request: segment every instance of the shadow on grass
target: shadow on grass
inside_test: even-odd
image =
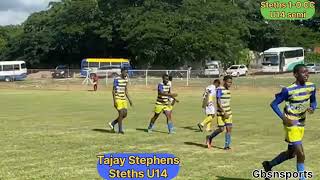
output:
[[[184,127],[181,127],[181,128],[194,131],[197,132],[202,132],[198,129],[200,128],[196,128],[193,126],[188,126]]]
[[[148,129],[138,128],[135,129],[138,131],[148,132]],[[168,134],[168,133],[163,131],[153,130],[151,134],[156,132],[157,133],[163,133]]]
[[[92,129],[92,131],[94,131],[104,133],[109,133],[113,134],[116,133],[112,130],[102,129]]]
[[[197,147],[207,148],[207,145],[193,142],[184,142],[184,144],[188,145],[199,146]],[[212,148],[220,149],[224,149],[222,147],[214,146],[212,146]]]
[[[250,180],[252,179],[242,178],[235,178],[220,176],[216,176],[217,178],[217,180]]]

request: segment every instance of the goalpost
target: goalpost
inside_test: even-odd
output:
[[[188,70],[129,70],[128,72],[129,76],[127,77],[131,80],[129,82],[130,84],[143,85],[147,86],[153,83],[161,81],[162,76],[163,74],[167,74],[173,76],[173,81],[176,82],[181,83],[185,83],[186,86],[189,86],[190,76],[190,71]],[[109,76],[110,72],[106,72],[105,79],[105,84],[108,85],[109,80]]]
[[[93,83],[91,79],[90,74],[91,74],[89,70],[87,70],[86,73],[86,77],[82,83],[84,86],[84,84],[87,85],[90,83],[92,86]]]

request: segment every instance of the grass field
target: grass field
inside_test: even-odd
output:
[[[181,159],[180,173],[176,179],[182,180],[191,179],[251,179],[251,172],[255,169],[261,169],[261,161],[270,159],[286,148],[286,144],[283,140],[283,134],[281,122],[274,114],[269,106],[275,92],[269,89],[248,91],[238,89],[233,91],[232,107],[234,115],[234,127],[232,137],[232,151],[223,151],[224,135],[217,136],[215,143],[217,147],[208,151],[204,145],[205,133],[197,131],[196,124],[204,118],[200,105],[201,96],[203,87],[199,88],[175,88],[179,93],[180,103],[175,106],[173,117],[177,133],[173,135],[168,135],[164,116],[160,117],[155,127],[157,131],[151,134],[144,132],[152,115],[156,93],[153,89],[131,89],[131,95],[135,106],[129,109],[129,114],[124,123],[126,135],[112,134],[106,127],[107,123],[115,118],[117,114],[112,105],[110,88],[99,92],[79,91],[10,90],[6,89],[0,89],[1,108],[0,121],[0,158],[0,180],[23,179],[52,179],[56,180],[65,179],[100,179],[96,169],[97,154],[113,152],[159,152],[172,153]],[[320,179],[319,155],[319,112],[308,117],[304,141],[304,145],[306,156],[306,170],[311,170],[317,176],[313,179]],[[274,170],[279,170],[295,171],[295,159],[274,168]]]

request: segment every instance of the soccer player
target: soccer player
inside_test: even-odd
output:
[[[206,124],[206,131],[211,131],[212,123],[212,121],[215,115],[216,111],[215,104],[214,106],[214,101],[216,94],[216,87],[217,89],[220,85],[220,81],[219,79],[215,79],[212,84],[207,87],[206,88],[203,97],[202,108],[204,109],[207,116],[201,123],[198,123],[198,128],[199,126],[200,131],[203,131],[203,128]]]
[[[114,127],[118,122],[118,133],[123,134],[124,134],[124,132],[122,128],[122,124],[123,120],[127,117],[127,104],[126,97],[128,100],[131,107],[133,104],[130,97],[129,97],[127,85],[128,81],[127,75],[128,77],[128,73],[127,69],[123,69],[125,68],[121,69],[121,73],[120,77],[116,77],[114,80],[113,87],[112,95],[113,94],[114,107],[116,108],[118,112],[118,116],[117,119],[112,122],[109,123],[109,127],[114,131]]]
[[[232,84],[232,77],[230,76],[225,76],[223,79],[223,86],[218,87],[216,92],[217,104],[217,123],[218,127],[211,135],[207,136],[206,137],[206,143],[209,149],[212,145],[212,139],[219,134],[224,131],[224,127],[226,127],[225,142],[224,150],[229,150],[230,148],[231,140],[232,120],[232,113],[230,105],[231,97],[230,88]]]
[[[154,127],[155,122],[161,113],[162,112],[164,112],[166,116],[167,120],[167,124],[169,132],[169,134],[171,134],[175,133],[174,130],[171,114],[172,110],[169,105],[169,98],[174,98],[178,95],[175,93],[171,93],[171,88],[168,83],[169,81],[169,77],[166,73],[162,76],[163,82],[158,84],[158,95],[154,111],[155,113],[151,120],[150,121],[148,128],[148,132],[151,133]]]
[[[275,99],[272,101],[271,106],[273,110],[281,120],[284,126],[285,134],[285,140],[288,144],[287,150],[282,152],[271,161],[264,161],[262,164],[265,171],[272,171],[273,167],[280,164],[285,161],[293,158],[297,155],[297,163],[296,165],[297,171],[303,173],[305,169],[304,165],[305,155],[302,144],[302,140],[304,135],[304,128],[306,117],[306,112],[313,113],[317,106],[316,97],[316,87],[312,82],[308,82],[308,71],[305,65],[301,64],[297,64],[293,70],[293,74],[297,81],[287,87],[282,88],[281,92],[275,95]],[[284,112],[282,113],[279,108],[278,105],[282,103],[284,100],[285,102]],[[305,179],[303,176],[299,179]]]
[[[98,79],[99,79],[96,73],[94,73],[93,76],[92,80],[93,78],[93,85],[94,91],[97,91],[98,83]]]

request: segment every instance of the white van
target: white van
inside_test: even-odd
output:
[[[217,76],[219,77],[223,75],[223,70],[222,65],[220,61],[209,61],[205,63],[207,64],[206,65],[204,75],[207,76]]]
[[[27,72],[26,63],[23,61],[0,61],[0,80],[3,80],[7,82],[17,80],[24,80],[27,76]]]

